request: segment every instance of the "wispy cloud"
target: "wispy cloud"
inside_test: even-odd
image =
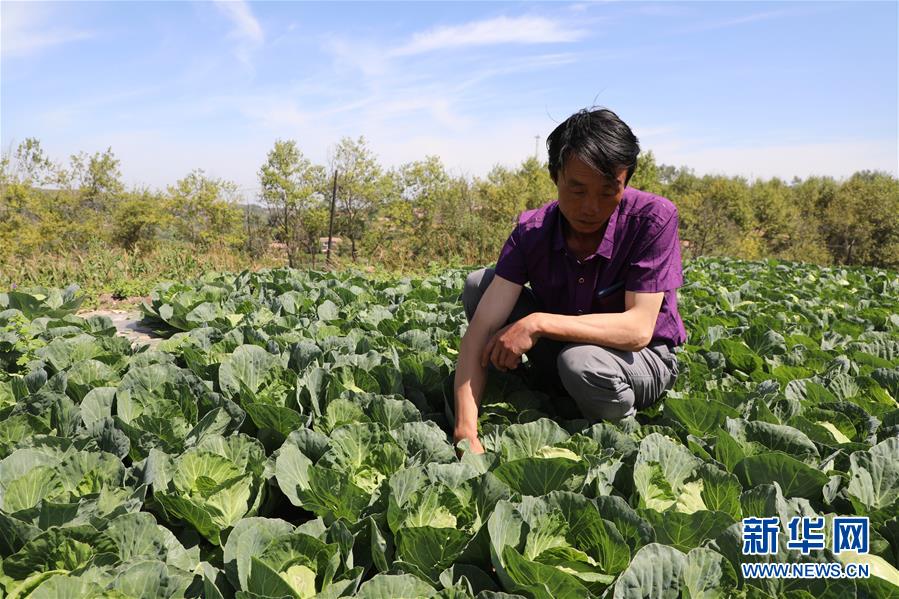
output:
[[[490,19],[475,21],[460,25],[442,26],[414,34],[409,42],[391,51],[392,56],[406,56],[447,49],[504,44],[539,44],[572,42],[581,39],[586,35],[586,31],[571,27],[561,22],[543,17],[530,16],[512,17],[503,16]]]
[[[251,66],[251,54],[254,49],[262,45],[265,40],[263,28],[253,14],[248,3],[244,0],[216,0],[215,5],[232,23],[234,27],[229,35],[236,40],[235,54],[240,61],[247,66]]]
[[[412,34],[397,46],[380,40],[333,37],[323,38],[321,47],[333,57],[334,73],[326,77],[337,87],[348,81],[350,86],[360,90],[366,101],[354,103],[349,117],[358,119],[358,127],[378,126],[414,115],[453,134],[469,131],[473,123],[472,105],[492,102],[494,94],[486,89],[490,80],[509,75],[550,69],[575,62],[579,54],[570,52],[538,53],[527,51],[523,54],[495,53],[474,59],[469,55],[452,52],[445,54],[437,51],[511,44],[523,46],[570,42],[585,36],[586,32],[552,19],[532,16],[504,17],[476,20],[465,24],[426,29]],[[285,113],[266,109],[263,121],[270,125],[277,122]],[[447,60],[455,64],[455,68],[448,68]],[[299,122],[298,118],[287,122]]]
[[[88,30],[54,27],[48,23],[53,18],[46,5],[34,3],[21,3],[3,2],[0,17],[0,53],[3,57],[31,55],[47,48],[73,42],[87,40],[95,37],[95,33]]]
[[[255,43],[262,43],[264,40],[264,35],[262,27],[254,16],[247,2],[240,0],[217,0],[215,3],[221,12],[234,24],[235,28],[232,33],[236,37],[242,38]]]
[[[702,32],[728,28],[778,18],[797,15],[796,10],[784,9],[751,14],[733,18],[700,23],[694,26],[678,29],[674,34],[681,34]]]
[[[691,10],[683,5],[669,4],[648,4],[639,6],[636,12],[641,15],[648,16],[669,18],[670,17],[679,17],[690,14]]]

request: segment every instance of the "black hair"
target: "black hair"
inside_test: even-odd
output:
[[[638,139],[629,127],[612,111],[604,108],[582,109],[571,116],[555,128],[546,140],[549,172],[553,181],[557,181],[558,173],[564,169],[567,160],[572,154],[605,177],[614,180],[618,171],[623,167],[628,167],[625,186],[635,171],[640,150]]]

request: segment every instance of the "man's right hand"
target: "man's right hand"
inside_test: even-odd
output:
[[[454,435],[454,445],[457,444],[464,439],[468,439],[471,451],[477,454],[482,454],[486,452],[478,438],[476,433],[472,434],[467,434],[456,432]]]
[[[495,276],[478,304],[469,326],[461,340],[454,382],[454,403],[455,410],[454,443],[468,438],[471,451],[478,454],[484,453],[484,449],[477,437],[477,423],[481,397],[485,387],[487,374],[486,365],[482,366],[480,362],[481,354],[494,332],[502,328],[504,323],[508,320],[521,292],[522,286],[506,280],[499,276]]]

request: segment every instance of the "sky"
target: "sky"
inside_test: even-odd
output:
[[[307,158],[324,165],[340,138],[363,136],[385,168],[437,154],[453,175],[483,176],[495,165],[515,166],[538,150],[545,161],[545,136],[570,114],[589,105],[610,108],[635,131],[643,151],[651,150],[659,163],[690,167],[698,174],[741,175],[751,180],[826,175],[842,179],[862,169],[899,173],[897,2],[719,2],[453,3],[181,2],[0,2],[0,142],[7,153],[27,137],[37,138],[53,160],[65,163],[73,153],[113,150],[127,185],[162,189],[199,167],[213,177],[234,181],[248,197],[258,190],[258,172],[276,139],[294,139]]]

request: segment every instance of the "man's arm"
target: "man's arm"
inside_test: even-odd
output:
[[[523,287],[496,275],[481,299],[467,330],[461,340],[454,385],[455,405],[455,425],[454,438],[457,442],[465,438],[470,440],[474,451],[479,452],[483,451],[477,439],[477,426],[478,410],[486,380],[486,364],[481,361],[482,353],[489,338],[505,323],[512,311]]]
[[[487,346],[494,348],[490,358],[497,367],[510,368],[520,359],[520,355],[531,348],[540,337],[573,343],[588,343],[628,351],[641,351],[651,340],[665,292],[642,293],[625,291],[625,311],[620,313],[591,314],[572,316],[544,313],[533,313],[511,325],[492,338]]]
[[[640,351],[651,342],[665,292],[645,293],[625,291],[625,311],[620,313],[587,314],[578,316],[569,316],[544,313],[531,314],[537,337],[542,337],[574,343],[586,343],[605,346],[626,351]]]

